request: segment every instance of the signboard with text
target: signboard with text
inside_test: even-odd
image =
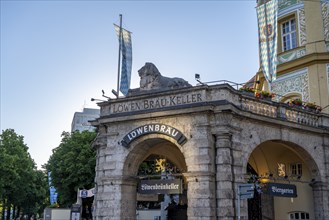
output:
[[[155,133],[164,134],[173,138],[177,141],[178,144],[183,145],[187,140],[183,133],[181,132],[177,129],[168,125],[162,124],[148,124],[138,127],[131,131],[125,136],[121,142],[122,146],[127,147],[128,147],[131,142],[135,139],[141,136],[146,134]]]
[[[297,192],[296,185],[290,184],[272,183],[267,183],[266,185],[266,189],[265,193],[273,196],[284,197],[297,197]]]
[[[182,192],[182,181],[181,179],[177,179],[169,180],[165,179],[167,180],[141,180],[140,184],[139,185],[138,192],[141,194],[181,194]]]
[[[239,189],[238,190],[240,199],[249,199],[254,197],[254,184],[242,184],[238,185]]]

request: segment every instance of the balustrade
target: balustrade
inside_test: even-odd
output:
[[[255,98],[246,96],[240,96],[240,105],[242,110],[251,112],[255,114],[262,115],[273,118],[277,118],[282,120],[286,120],[288,121],[311,126],[318,127],[320,126],[319,122],[320,114],[306,111],[308,110],[294,108],[284,103],[271,102],[260,99]]]

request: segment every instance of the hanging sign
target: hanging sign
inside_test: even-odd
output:
[[[174,179],[170,180],[167,179],[163,180],[141,180],[140,184],[139,185],[138,192],[141,194],[181,194],[182,192],[182,180],[180,179]]]
[[[185,144],[187,140],[185,136],[178,130],[175,128],[168,125],[162,124],[146,124],[148,125],[141,126],[131,131],[125,136],[121,142],[122,146],[127,147],[128,147],[131,142],[135,139],[143,135],[153,133],[157,133],[164,134],[173,138],[177,141],[177,143],[181,145]]]
[[[273,183],[267,183],[266,186],[267,190],[265,192],[270,195],[274,196],[283,197],[297,197],[297,192],[296,185],[289,184]]]
[[[239,195],[240,199],[247,199],[254,198],[254,184],[240,184],[239,186],[238,184],[239,190]]]

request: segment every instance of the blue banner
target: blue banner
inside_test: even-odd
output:
[[[126,96],[130,87],[131,76],[132,62],[132,47],[131,36],[131,32],[128,31],[122,28],[121,27],[121,31],[122,37],[120,37],[120,27],[114,24],[117,35],[119,38],[119,42],[121,50],[122,59],[121,66],[121,72],[120,87],[120,91]]]
[[[278,5],[277,0],[272,0],[257,7],[258,28],[259,40],[259,45],[260,61],[263,72],[265,77],[270,85],[276,78],[277,66],[277,23]]]

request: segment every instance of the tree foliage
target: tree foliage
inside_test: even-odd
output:
[[[52,185],[56,188],[60,205],[66,207],[71,205],[77,201],[77,189],[82,188],[89,189],[94,187],[94,183],[96,159],[95,151],[92,149],[91,145],[96,136],[96,132],[86,131],[81,132],[77,131],[71,133],[63,131],[61,143],[57,148],[53,149],[53,153],[48,161],[46,166],[47,170],[51,172]]]
[[[3,206],[2,219],[4,219],[5,214],[5,210],[7,210],[6,219],[9,219],[9,215],[10,211],[16,210],[17,215],[21,214],[30,216],[35,214],[44,208],[45,203],[47,196],[47,177],[45,172],[36,169],[36,165],[28,152],[28,148],[24,142],[24,137],[19,135],[12,129],[7,129],[2,132],[0,136],[0,200]]]

